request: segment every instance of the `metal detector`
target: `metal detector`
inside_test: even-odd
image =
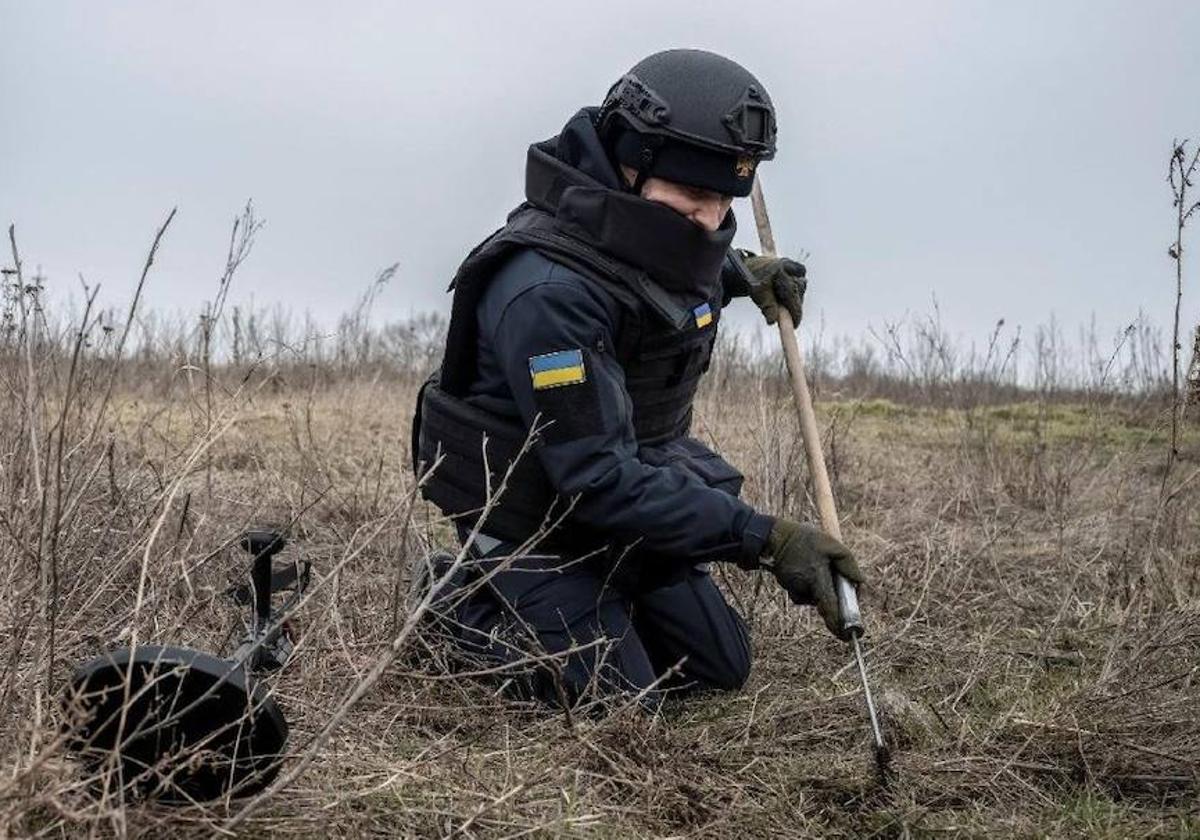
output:
[[[273,557],[286,546],[283,535],[273,530],[250,530],[242,535],[238,544],[253,556],[249,583],[231,588],[227,593],[237,605],[251,607],[245,636],[230,660],[187,647],[144,645],[110,651],[85,663],[75,670],[65,700],[68,722],[67,743],[104,792],[122,792],[170,803],[183,803],[249,795],[267,786],[278,772],[288,733],[285,716],[270,694],[263,678],[284,665],[293,649],[286,619],[299,601],[311,577],[308,561],[273,570]],[[272,609],[272,593],[291,589],[292,595],[277,609]]]

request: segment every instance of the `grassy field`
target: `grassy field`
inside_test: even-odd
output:
[[[1196,427],[1190,425],[1165,483],[1165,416],[1119,399],[940,406],[851,398],[823,385],[819,408],[846,535],[872,582],[864,596],[869,664],[894,754],[894,776],[883,786],[873,772],[862,696],[848,650],[765,579],[730,568],[716,573],[752,626],[755,665],[744,691],[670,701],[654,719],[623,708],[600,720],[513,703],[499,693],[496,681],[446,672],[444,643],[411,621],[410,563],[449,536],[447,525],[413,495],[407,430],[418,377],[381,369],[346,373],[319,366],[203,374],[178,361],[111,377],[104,361],[35,365],[7,356],[0,532],[0,735],[3,745],[0,817],[9,836],[201,836],[225,829],[253,836],[598,837],[1200,836],[1200,469]],[[223,593],[246,569],[232,539],[252,522],[287,525],[292,555],[313,561],[315,586],[296,618],[298,651],[273,686],[293,728],[284,781],[269,796],[182,809],[96,797],[61,746],[58,694],[75,663],[110,646],[168,642],[227,652],[238,613]],[[745,470],[747,498],[765,511],[813,519],[794,412],[780,376],[724,370],[702,394],[693,431]]]

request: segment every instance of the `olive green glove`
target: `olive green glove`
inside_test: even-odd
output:
[[[743,251],[742,256],[744,264],[754,279],[754,283],[750,286],[749,295],[762,312],[768,324],[775,324],[778,319],[778,310],[781,305],[790,313],[794,325],[798,325],[802,316],[803,299],[807,285],[805,265],[791,259],[757,255]]]
[[[836,539],[814,526],[784,519],[776,519],[767,541],[761,565],[771,571],[795,604],[815,606],[831,633],[846,641],[850,637],[840,626],[838,601],[833,576],[834,572],[840,574],[856,585],[864,583],[864,577],[849,549]]]

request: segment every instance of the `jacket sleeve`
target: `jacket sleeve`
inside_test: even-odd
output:
[[[733,298],[749,296],[753,279],[743,262],[743,254],[732,248],[727,252],[720,275],[723,291],[723,298],[722,305],[726,307]]]
[[[508,301],[495,327],[494,348],[525,424],[539,427],[542,443],[535,450],[552,484],[563,497],[575,499],[572,517],[582,523],[661,554],[684,557],[697,561],[734,560],[746,567],[754,567],[774,521],[732,495],[708,486],[694,476],[670,466],[656,466],[640,461],[623,371],[613,355],[613,316],[598,298],[571,275],[533,285]]]

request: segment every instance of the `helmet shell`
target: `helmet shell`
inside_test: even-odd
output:
[[[666,177],[664,168],[672,170],[674,179],[736,195],[748,194],[757,162],[772,158],[776,150],[777,123],[773,104],[763,84],[741,65],[716,53],[692,49],[674,49],[656,53],[637,63],[610,88],[599,114],[598,129],[619,162]]]

